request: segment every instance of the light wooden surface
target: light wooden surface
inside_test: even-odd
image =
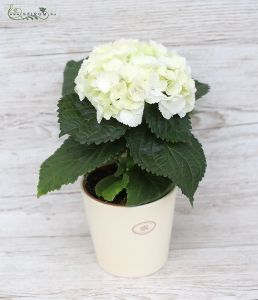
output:
[[[1,84],[0,93],[0,192],[0,299],[21,299],[25,300],[64,299],[163,299],[258,299],[258,107],[258,4],[257,0],[177,1],[173,0],[109,1],[56,1],[47,2],[22,0],[24,7],[45,5],[57,15],[45,21],[11,21],[2,9],[7,4],[1,2],[0,45],[0,80]],[[187,200],[180,195],[177,202],[169,261],[163,269],[154,275],[138,279],[117,278],[103,272],[96,263],[93,249],[79,191],[79,183],[68,186],[39,200],[35,196],[39,164],[59,146],[56,112],[56,104],[60,94],[64,63],[70,59],[81,59],[90,51],[93,45],[121,37],[132,37],[157,40],[185,55],[192,67],[194,76],[212,85],[210,94],[198,102],[197,108],[199,112],[194,119],[195,132],[203,144],[207,155],[208,165],[207,173],[196,195],[195,209],[191,208]]]

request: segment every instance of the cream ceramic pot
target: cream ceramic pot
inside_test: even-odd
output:
[[[87,193],[81,184],[83,198],[89,226],[98,262],[101,267],[106,271],[114,275],[128,277],[138,277],[147,275],[156,272],[166,263],[168,255],[173,218],[176,195],[176,189],[175,189],[159,200],[148,204],[134,207],[127,207],[110,204],[106,204],[94,198]]]

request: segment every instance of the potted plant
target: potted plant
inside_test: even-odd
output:
[[[69,61],[65,67],[62,97],[58,103],[58,120],[60,127],[60,137],[64,135],[68,136],[60,148],[41,165],[38,186],[38,197],[51,191],[60,189],[62,185],[73,183],[82,175],[81,188],[94,246],[99,263],[107,272],[122,276],[143,276],[154,272],[163,266],[167,259],[177,187],[188,197],[192,206],[194,199],[194,194],[205,172],[206,162],[201,145],[191,132],[191,112],[195,105],[195,101],[207,93],[209,89],[208,85],[192,79],[190,69],[183,57],[152,41],[148,42],[123,39],[96,47],[87,58],[81,61]]]

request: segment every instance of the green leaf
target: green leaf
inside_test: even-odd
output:
[[[129,155],[127,150],[126,152],[122,154],[119,158],[117,162],[117,169],[115,173],[113,174],[117,177],[122,175],[123,174],[124,174],[132,168],[133,168],[134,164],[134,162],[133,160]]]
[[[148,129],[143,126],[139,126],[134,129],[129,131],[126,136],[127,144],[130,150],[130,153],[136,163],[142,168],[157,175],[170,178],[182,191],[190,200],[192,204],[193,201],[193,196],[198,186],[198,184],[204,175],[206,167],[206,160],[201,146],[197,139],[192,136],[190,143],[177,143],[171,144],[156,138]]]
[[[126,187],[128,185],[129,181],[129,175],[126,173],[124,173],[122,178],[124,187]]]
[[[86,99],[81,102],[77,94],[71,94],[63,97],[59,100],[58,105],[58,121],[60,124],[60,136],[67,134],[71,135],[73,139],[83,144],[91,144],[93,143],[98,144],[118,139],[125,134],[126,130],[126,126],[125,126],[114,119],[108,120],[102,120],[101,123],[98,123],[96,117],[96,111],[90,102]]]
[[[117,178],[116,176],[112,175],[105,177],[96,184],[95,191],[97,195],[97,196],[105,198],[104,199],[104,200],[112,202],[117,194],[118,194],[127,186],[128,182],[129,179],[127,174],[123,174],[125,175],[122,177]]]
[[[185,142],[189,141],[191,138],[191,123],[190,118],[187,114],[185,117],[181,118],[177,115],[169,119],[166,119],[163,117],[158,109],[157,105],[145,105],[145,118],[148,125],[153,133],[158,137],[164,140],[172,142],[176,142],[180,141]]]
[[[120,176],[124,173],[126,172],[126,157],[122,157],[124,158],[121,158],[117,164],[117,169],[115,173],[114,174],[115,177],[119,177]]]
[[[74,93],[74,88],[75,86],[74,81],[77,76],[78,72],[83,61],[83,60],[78,61],[70,60],[72,61],[68,61],[65,67],[64,73],[64,77],[62,89],[62,93],[63,97],[64,95]]]
[[[195,86],[197,90],[195,94],[195,96],[196,100],[197,100],[209,92],[210,88],[208,84],[202,83],[197,80],[195,80]]]
[[[105,177],[97,183],[96,188],[95,186],[95,191],[98,197],[100,197],[104,198],[104,200],[112,202],[117,194],[121,192],[124,188],[122,180],[122,178],[118,178],[113,175],[112,175]]]
[[[83,145],[73,140],[70,136],[63,144],[60,148],[41,165],[38,186],[38,197],[54,190],[60,189],[61,186],[65,184],[72,183],[80,176],[92,171],[97,167],[101,166],[124,148],[124,144],[121,140],[111,143],[102,144],[98,146],[96,145]]]
[[[137,167],[135,167],[128,172],[129,176],[129,183],[127,187],[127,199],[126,206],[136,206],[141,205],[155,201],[163,197],[176,186],[170,179],[160,176],[154,175],[143,170]]]

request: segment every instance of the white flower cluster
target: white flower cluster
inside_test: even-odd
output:
[[[134,127],[141,123],[144,109],[145,102],[152,104],[158,102],[159,109],[164,118],[168,119],[177,114],[182,117],[194,108],[195,100],[195,85],[194,81],[191,77],[190,70],[186,63],[185,58],[174,52],[170,51],[162,45],[151,41],[147,43],[136,40],[130,40],[123,39],[110,43],[104,44],[95,48],[90,54],[88,58],[84,60],[75,81],[75,90],[82,101],[86,96],[96,109],[98,123],[104,118],[108,120],[112,117],[125,124]]]

